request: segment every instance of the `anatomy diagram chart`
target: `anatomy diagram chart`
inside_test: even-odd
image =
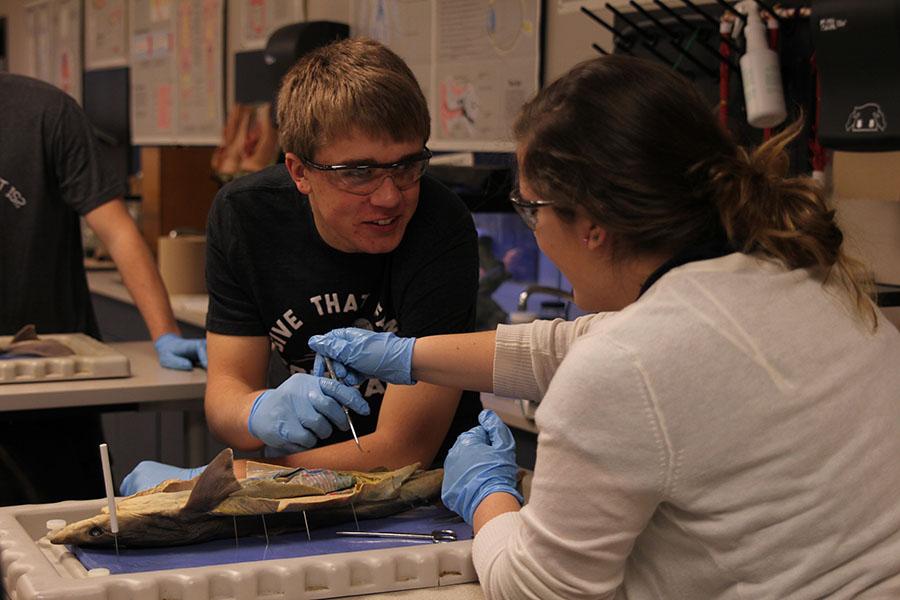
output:
[[[221,138],[221,124],[223,120],[223,95],[224,91],[223,70],[223,0],[178,0],[178,20],[176,26],[176,63],[178,103],[177,108],[177,142],[182,144],[217,145]]]
[[[432,0],[379,0],[375,2],[357,0],[352,7],[351,20],[354,35],[367,35],[385,43],[406,60],[415,74],[428,98],[432,119],[432,136],[429,145],[440,150],[491,151],[511,151],[514,146],[511,135],[512,122],[522,104],[536,92],[539,84],[540,30],[540,6],[538,0],[458,0],[454,2],[439,2]]]
[[[153,145],[170,144],[215,144],[219,142],[222,119],[223,75],[223,0],[130,0],[131,104],[132,143]]]
[[[435,8],[432,0],[376,0],[354,0],[351,6],[351,35],[362,35],[382,42],[403,58],[414,74],[427,99],[431,100],[432,94],[431,86],[433,69],[432,32]]]
[[[174,142],[175,133],[174,110],[175,96],[174,92],[175,74],[173,2],[165,0],[130,0],[131,44],[131,116],[132,144],[162,144]]]
[[[284,0],[240,0],[237,4],[238,16],[240,25],[238,46],[240,50],[254,50],[264,48],[269,35],[280,27],[297,22],[305,21],[304,3]],[[229,10],[234,5],[229,2]]]
[[[25,24],[28,35],[28,74],[58,87],[80,102],[82,93],[81,86],[82,66],[81,43],[81,8],[79,0],[38,0],[25,5]]]
[[[51,15],[53,8],[52,3],[48,0],[40,0],[28,4],[25,9],[26,13],[26,28],[28,32],[28,75],[49,83],[53,83]]]
[[[85,5],[85,69],[89,70],[116,67],[124,67],[128,65],[127,0],[88,0]]]

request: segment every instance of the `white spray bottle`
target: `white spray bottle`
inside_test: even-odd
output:
[[[787,115],[784,99],[778,55],[768,47],[766,39],[766,29],[759,14],[758,8],[754,0],[744,0],[739,6],[739,10],[747,16],[744,32],[746,43],[746,50],[740,61],[747,116],[750,125],[759,128],[770,128],[782,123]]]

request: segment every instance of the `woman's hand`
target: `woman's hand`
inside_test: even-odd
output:
[[[515,453],[515,444],[511,431],[492,410],[483,410],[479,416],[479,425],[460,435],[448,454],[444,466],[444,478],[442,486],[442,501],[447,507],[461,515],[467,523],[472,524],[475,512],[481,502],[491,494],[498,492],[508,493],[522,503],[524,499],[516,487],[517,467]]]
[[[344,328],[334,330],[324,335],[312,336],[309,340],[309,347],[317,353],[313,374],[317,376],[325,376],[324,355],[333,360],[333,367],[337,378],[348,385],[356,385],[368,377],[374,377],[389,383],[409,385],[416,383],[411,377],[413,349],[416,338],[402,338],[388,332],[374,332],[359,328]]]

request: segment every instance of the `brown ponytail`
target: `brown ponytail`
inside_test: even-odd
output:
[[[873,286],[868,272],[862,263],[846,255],[842,246],[844,237],[835,220],[835,211],[829,206],[822,186],[809,177],[788,177],[789,160],[785,148],[802,131],[802,117],[750,153],[739,146],[732,157],[723,159],[709,170],[710,183],[724,229],[731,244],[742,253],[761,253],[781,261],[788,269],[807,268],[822,278],[824,284],[835,282],[846,291],[859,315],[869,322],[873,330],[877,328],[877,314],[870,299]]]

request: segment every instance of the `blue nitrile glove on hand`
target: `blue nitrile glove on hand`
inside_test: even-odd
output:
[[[266,390],[254,400],[248,421],[249,432],[268,446],[285,453],[301,452],[315,446],[319,439],[326,439],[333,434],[332,423],[344,431],[349,429],[347,417],[342,408],[343,405],[361,415],[370,415],[370,407],[357,389],[344,385],[338,381],[305,374],[294,374],[277,388]]]
[[[317,335],[309,338],[309,347],[317,353],[314,369],[315,374],[325,373],[325,366],[321,354],[333,359],[333,367],[338,378],[350,385],[354,385],[371,376],[389,383],[409,385],[416,383],[411,376],[413,349],[416,338],[402,338],[387,332],[374,332],[359,328],[344,328],[334,330],[324,335]]]
[[[180,370],[191,370],[195,364],[199,364],[203,369],[207,367],[206,339],[186,339],[174,333],[167,333],[156,339],[154,343],[160,364],[165,368]]]
[[[120,493],[125,496],[129,496],[143,490],[151,488],[169,479],[188,480],[192,479],[204,471],[206,466],[194,468],[182,468],[153,461],[141,461],[123,480],[120,487]]]
[[[511,431],[492,410],[483,410],[479,416],[479,425],[460,435],[445,459],[442,489],[442,501],[449,508],[463,517],[468,524],[472,524],[475,511],[481,502],[489,495],[496,492],[505,492],[511,494],[522,504],[523,498],[517,489],[517,469],[514,440]]]

